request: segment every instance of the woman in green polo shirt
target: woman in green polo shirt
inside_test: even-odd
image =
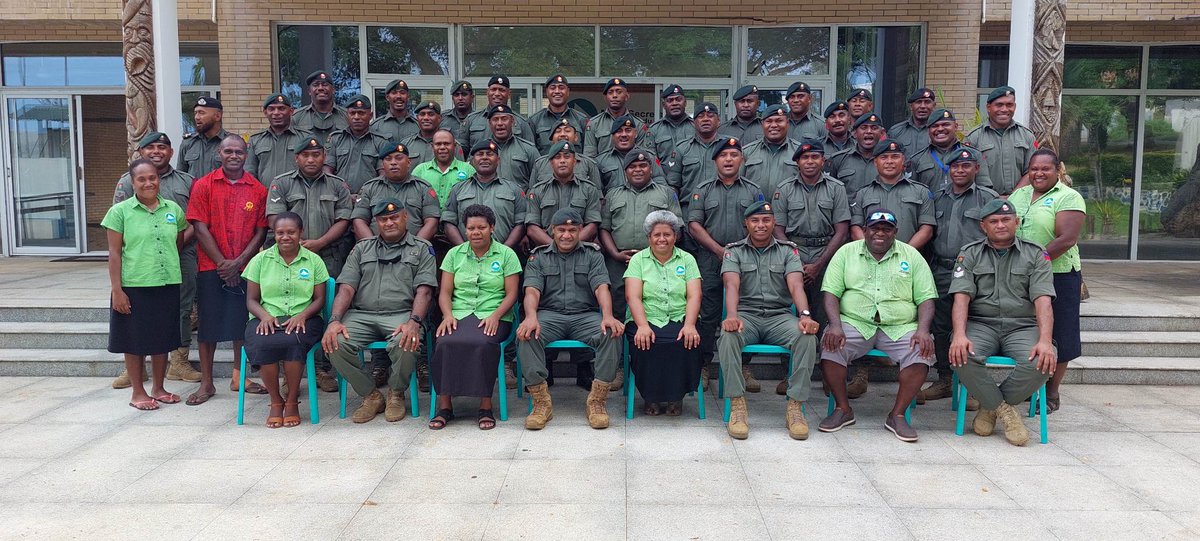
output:
[[[247,280],[246,304],[251,317],[245,328],[245,348],[248,363],[260,368],[263,381],[272,401],[266,424],[271,428],[299,426],[300,420],[298,395],[307,352],[320,340],[325,326],[319,314],[325,303],[328,272],[321,256],[301,246],[303,220],[297,213],[283,212],[276,216],[274,224],[274,246],[253,256],[241,276]],[[287,396],[281,396],[278,374],[279,361],[283,361]]]
[[[629,262],[624,277],[628,309],[626,334],[630,342],[629,353],[636,386],[645,401],[645,414],[679,416],[682,410],[682,398],[698,386],[702,364],[699,335],[696,326],[701,300],[701,283],[699,270],[694,257],[676,246],[683,222],[671,211],[659,210],[647,214],[644,227],[649,239],[649,248],[638,251]]]
[[[512,309],[517,301],[521,265],[514,251],[503,243],[492,240],[496,217],[492,209],[483,205],[470,205],[462,212],[467,241],[450,249],[441,265],[442,274],[439,297],[439,306],[444,317],[436,332],[436,346],[430,365],[432,386],[437,392],[437,412],[428,425],[433,429],[441,429],[454,418],[451,401],[452,396],[468,396],[481,398],[476,421],[480,429],[489,430],[495,426],[491,400],[501,353],[500,344],[509,337],[512,326]]]
[[[111,291],[108,352],[122,353],[132,386],[132,398],[129,405],[140,410],[157,410],[160,403],[171,404],[179,402],[178,396],[165,390],[163,384],[168,354],[180,346],[179,290],[182,279],[178,250],[189,240],[190,227],[179,204],[159,196],[160,181],[155,164],[146,159],[137,159],[130,164],[129,171],[135,196],[111,206],[100,224],[106,229],[109,254],[108,269]],[[143,384],[144,360],[148,354],[152,360],[152,390],[147,394]]]
[[[1052,150],[1040,149],[1032,155],[1028,169],[1029,184],[1014,191],[1008,198],[1021,220],[1017,234],[1022,239],[1038,243],[1045,248],[1045,257],[1051,260],[1056,294],[1052,303],[1054,318],[1053,338],[1058,351],[1058,363],[1047,386],[1047,404],[1050,411],[1058,410],[1060,403],[1060,387],[1067,369],[1067,363],[1081,355],[1080,310],[1082,280],[1080,255],[1077,243],[1086,215],[1086,207],[1083,197],[1061,180],[1060,160]]]

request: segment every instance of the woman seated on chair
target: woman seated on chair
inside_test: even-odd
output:
[[[636,253],[631,259],[624,275],[629,325],[626,335],[630,341],[631,366],[637,389],[645,401],[645,414],[680,416],[683,396],[697,388],[702,362],[699,348],[700,338],[696,326],[701,300],[701,281],[697,263],[692,255],[676,247],[682,221],[670,211],[659,210],[647,214],[644,225],[649,238],[649,247]]]
[[[430,372],[433,389],[437,394],[436,413],[429,423],[431,429],[442,429],[453,417],[452,396],[480,397],[477,421],[479,429],[488,430],[496,426],[491,399],[501,354],[500,345],[509,337],[512,326],[512,310],[517,300],[521,266],[517,256],[511,248],[492,239],[496,216],[491,208],[483,205],[471,205],[462,213],[467,241],[448,250],[441,266],[439,305],[444,317],[436,332],[436,346],[430,362]]]
[[[245,328],[245,349],[248,363],[259,368],[272,405],[266,423],[269,428],[292,427],[300,424],[298,393],[308,351],[319,341],[324,330],[324,323],[319,315],[325,303],[328,271],[321,257],[301,246],[303,220],[294,212],[283,212],[277,215],[274,225],[275,244],[252,258],[242,275],[247,281],[247,308],[252,316]],[[279,361],[283,361],[287,396],[281,397],[278,373]]]

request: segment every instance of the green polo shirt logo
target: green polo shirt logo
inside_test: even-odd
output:
[[[177,223],[177,219],[175,214],[170,212],[168,212],[165,216],[166,223],[171,224],[175,224]]]
[[[309,280],[311,277],[311,273],[309,269],[305,268],[301,268],[298,272],[299,279],[304,280]]]
[[[901,261],[899,266],[900,272],[905,273],[907,273],[906,274],[910,272],[910,266],[909,262],[905,261]]]
[[[501,268],[501,263],[498,261],[493,261],[490,267],[492,272],[500,272],[502,267]]]
[[[675,274],[678,276],[683,276],[685,273],[685,267],[682,265],[678,265],[675,269]]]
[[[1054,198],[1052,197],[1047,197],[1043,199],[1043,201],[1042,205],[1045,206],[1049,207],[1053,206]]]
[[[468,177],[465,171],[459,171],[457,174],[457,178],[460,180],[464,180]]]

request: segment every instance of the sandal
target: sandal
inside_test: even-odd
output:
[[[129,402],[129,406],[142,411],[150,411],[159,409],[158,402],[153,398],[148,398],[138,401],[133,401]]]
[[[496,423],[492,409],[479,409],[477,415],[477,423],[480,430],[492,430],[496,425]]]
[[[299,415],[299,401],[295,402],[284,404],[285,408],[285,412],[288,407],[292,407],[296,408],[296,415],[285,415],[283,418],[283,427],[297,427],[301,422],[301,418]]]
[[[277,428],[282,427],[285,419],[281,416],[273,416],[269,415],[266,422],[266,426],[269,428]],[[270,405],[272,409],[278,408],[282,409],[285,405],[282,403],[273,403]]]
[[[268,393],[267,389],[262,385],[256,382],[251,381],[245,388],[245,393],[250,394],[264,395]],[[231,383],[231,392],[236,392],[239,390],[237,388],[233,388],[233,386]]]
[[[206,402],[216,394],[215,392],[204,392],[199,390],[189,396],[185,403],[189,406],[197,406]]]
[[[680,416],[682,411],[682,403],[677,401],[668,402],[665,415],[670,416]]]
[[[167,404],[174,404],[178,403],[182,400],[178,395],[168,392],[162,395],[151,397],[155,400],[160,403]]]
[[[662,412],[658,404],[659,403],[647,402],[644,408],[644,414],[650,416],[660,416]]]
[[[1051,397],[1047,396],[1046,401],[1047,412],[1051,413],[1058,410],[1061,406],[1060,401],[1060,397]]]
[[[433,430],[439,430],[445,427],[448,423],[450,421],[454,419],[454,415],[451,409],[440,409],[428,423],[429,428]]]

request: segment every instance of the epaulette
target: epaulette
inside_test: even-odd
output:
[[[587,247],[597,251],[600,251],[601,247],[597,244],[592,242],[581,242],[580,244],[585,247]]]
[[[183,135],[183,139],[186,140],[194,138],[198,133],[199,132],[190,132],[188,133]]]

